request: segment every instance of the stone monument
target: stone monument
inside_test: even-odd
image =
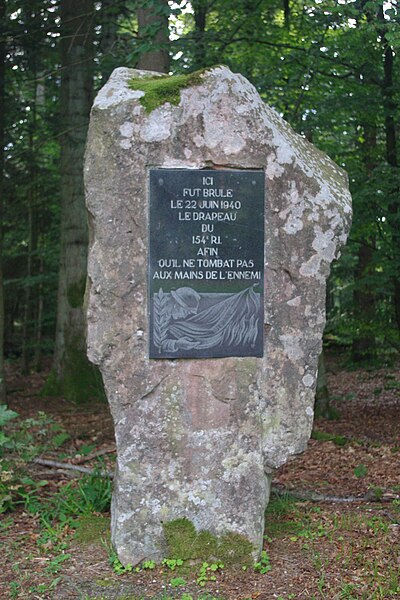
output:
[[[306,446],[312,427],[317,368],[325,319],[325,284],[331,263],[346,239],[352,210],[345,173],[328,158],[290,128],[273,109],[264,104],[254,87],[243,77],[221,66],[188,76],[167,77],[156,73],[117,68],[94,102],[87,145],[85,174],[90,230],[88,305],[88,356],[100,368],[115,425],[117,463],[112,508],[112,539],[122,564],[136,564],[145,559],[160,560],[169,553],[168,540],[174,524],[184,525],[196,536],[218,545],[221,540],[240,539],[255,558],[260,552],[272,473]]]

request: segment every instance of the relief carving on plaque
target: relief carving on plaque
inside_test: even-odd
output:
[[[213,293],[199,293],[190,287],[182,287],[165,294],[161,287],[153,298],[153,342],[160,352],[177,352],[178,350],[207,349],[222,347],[233,349],[238,346],[247,346],[254,349],[259,331],[259,325],[261,301],[261,294],[254,289],[257,283],[235,294]]]

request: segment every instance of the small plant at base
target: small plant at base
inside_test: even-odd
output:
[[[260,560],[254,564],[254,570],[260,573],[261,574],[265,574],[270,571],[272,570],[272,566],[270,564],[270,560],[268,555],[266,551],[264,549],[261,553],[261,555]]]
[[[102,540],[102,544],[107,551],[109,556],[108,560],[110,565],[114,571],[117,575],[121,575],[133,571],[133,567],[131,564],[123,565],[118,558],[117,554],[112,547],[110,543],[103,539]],[[135,570],[137,571],[140,569],[136,568]]]
[[[360,463],[357,467],[354,468],[354,475],[358,478],[362,478],[366,476],[367,472],[367,468],[364,464]]]
[[[344,584],[340,592],[340,596],[341,600],[351,600],[355,599],[355,596],[351,593],[355,591],[355,586],[356,585],[348,583],[350,584]]]
[[[211,563],[203,562],[198,574],[197,580],[197,584],[202,587],[204,587],[208,581],[216,581],[216,577],[213,573],[217,572],[220,569],[224,568],[224,564],[220,563]]]
[[[164,559],[161,564],[167,566],[170,570],[174,571],[176,568],[177,567],[181,566],[185,563],[184,562],[182,559],[176,559],[173,558],[169,559]]]
[[[112,560],[110,557],[110,563],[114,571],[117,575],[121,575],[130,572],[132,572],[133,568],[134,567],[130,564],[125,565],[127,566],[122,565],[122,564],[116,556]]]
[[[171,587],[176,588],[185,585],[186,583],[185,579],[181,577],[175,577],[170,580],[170,583]]]
[[[147,560],[142,563],[142,568],[145,570],[152,570],[154,569],[156,565],[154,561],[152,560]]]
[[[20,584],[16,581],[12,581],[10,584],[10,597],[11,599],[15,599],[19,597],[20,595]]]
[[[54,573],[54,574],[58,573],[60,569],[60,565],[66,561],[66,560],[70,559],[72,555],[63,553],[54,557],[50,562],[46,569],[49,573]]]

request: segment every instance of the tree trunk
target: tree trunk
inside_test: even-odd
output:
[[[41,348],[42,338],[43,314],[44,303],[43,296],[43,285],[42,280],[38,287],[38,292],[36,312],[35,326],[34,347],[34,352],[33,367],[36,372],[41,371],[41,356],[42,352]],[[44,264],[43,257],[41,257],[39,267],[39,275],[43,276],[44,272]]]
[[[358,253],[358,260],[354,270],[353,314],[355,322],[359,321],[357,328],[353,336],[352,345],[352,360],[356,362],[369,361],[375,357],[376,343],[373,325],[376,315],[375,292],[368,281],[374,254],[375,234],[372,228],[369,236],[363,235],[359,241]],[[362,119],[360,124],[362,128],[364,141],[361,147],[362,160],[364,165],[366,178],[369,179],[377,165],[376,157],[377,139],[377,129],[375,118],[368,115]],[[356,4],[360,17],[357,21],[357,26],[360,26],[360,19],[364,18],[365,14],[369,23],[373,24],[373,17],[369,10],[365,13],[367,0],[360,0]],[[369,195],[367,203],[371,202]],[[362,84],[366,81],[364,77]],[[370,208],[366,206],[364,210]]]
[[[317,382],[315,402],[315,416],[320,416],[324,417],[329,418],[330,414],[330,401],[329,392],[327,384],[325,361],[324,354],[323,349],[319,357],[318,368]]]
[[[87,267],[87,246],[88,242],[87,221],[84,199],[83,172],[83,161],[86,137],[93,92],[93,52],[94,7],[93,0],[61,0],[61,61],[62,65],[61,86],[61,125],[63,133],[61,140],[61,237],[59,281],[57,307],[57,319],[54,364],[56,377],[50,380],[44,391],[48,393],[58,391],[71,400],[82,401],[94,396],[100,383],[98,373],[86,358],[85,327],[85,318],[83,306]],[[52,389],[52,384],[57,383],[58,390]]]
[[[0,31],[0,404],[5,402],[6,396],[4,361],[4,327],[5,323],[4,306],[3,266],[3,193],[4,171],[4,141],[5,122],[4,118],[5,104],[5,67],[6,55],[5,32]],[[5,21],[6,9],[5,0],[0,0],[0,26],[3,30]]]
[[[353,337],[352,346],[352,361],[357,362],[374,360],[376,353],[376,344],[374,326],[376,318],[376,311],[375,292],[368,280],[373,265],[375,238],[374,230],[371,230],[371,235],[360,240],[358,251],[358,261],[354,271],[355,284],[353,298],[353,311],[356,322],[360,316],[360,323]],[[376,164],[377,130],[375,124],[367,123],[363,125],[364,140],[362,150],[363,161],[367,179],[371,177]]]
[[[194,12],[195,29],[194,30],[194,69],[199,69],[206,66],[206,50],[205,33],[206,29],[207,5],[207,0],[193,0],[192,5]]]
[[[398,109],[395,97],[394,81],[393,76],[395,55],[386,36],[386,30],[382,29],[381,36],[383,41],[384,57],[384,77],[382,90],[385,121],[386,159],[393,171],[398,170],[396,121],[395,119]],[[391,229],[394,265],[393,274],[393,302],[395,318],[399,332],[400,334],[400,217],[399,186],[396,184],[390,191],[391,199],[389,203],[388,218]],[[382,7],[380,7],[380,21],[385,24]],[[397,181],[394,171],[394,181]]]
[[[101,33],[99,48],[101,55],[100,64],[101,68],[102,86],[106,83],[115,65],[115,61],[114,54],[116,54],[116,48],[118,37],[118,18],[124,10],[125,0],[102,0],[100,15]]]
[[[288,30],[290,26],[290,11],[291,13],[290,6],[290,0],[283,0],[284,19],[285,25],[285,26]]]
[[[373,289],[365,280],[368,276],[371,266],[374,253],[373,247],[361,241],[358,252],[358,263],[354,270],[355,286],[353,297],[353,307],[355,319],[360,315],[362,320],[359,325],[358,330],[354,335],[352,345],[352,358],[354,362],[371,361],[375,356],[375,337],[373,329],[373,323],[376,317],[375,308],[375,297]]]
[[[168,20],[169,8],[167,0],[155,0],[153,1],[141,2],[142,6],[137,10],[139,33],[139,38],[147,43],[151,43],[154,48],[146,51],[141,54],[137,64],[138,69],[150,70],[164,73],[168,73],[170,60],[169,59],[168,45],[169,39]]]

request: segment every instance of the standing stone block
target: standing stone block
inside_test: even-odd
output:
[[[264,517],[274,470],[305,449],[312,427],[317,368],[325,320],[325,285],[331,262],[346,239],[350,223],[351,208],[346,176],[330,159],[297,134],[265,103],[248,80],[224,67],[216,67],[192,77],[166,78],[154,73],[118,68],[97,96],[92,111],[85,166],[86,191],[91,236],[88,269],[88,356],[101,370],[115,426],[117,462],[112,508],[112,539],[122,563],[136,564],[145,559],[162,559],[168,552],[165,534],[166,525],[184,517],[199,531],[206,530],[219,537],[236,532],[251,542],[255,557],[262,548]],[[234,349],[223,356],[213,349],[208,353],[191,355],[187,334],[176,342],[163,334],[154,343],[154,322],[150,328],[150,316],[156,292],[161,303],[174,297],[183,307],[192,302],[191,324],[198,325],[199,302],[229,299],[240,288],[198,287],[199,282],[166,281],[153,289],[153,281],[149,281],[149,244],[159,236],[173,236],[176,230],[177,259],[187,258],[179,249],[183,236],[175,214],[169,228],[168,215],[157,230],[149,228],[149,205],[154,195],[149,189],[152,169],[164,170],[170,176],[177,169],[195,176],[198,170],[260,172],[265,187],[264,210],[264,263],[260,277],[254,275],[248,286],[246,306],[263,297],[263,305],[252,322],[259,327],[259,316],[263,314],[261,346],[242,355]],[[221,247],[229,237],[230,228],[222,230]],[[167,357],[157,358],[157,348],[164,348]],[[242,195],[242,204],[252,199],[251,193]],[[226,269],[216,267],[216,272],[226,274]],[[174,320],[170,312],[166,328]],[[226,296],[211,298],[216,291]],[[256,226],[249,216],[248,227]]]

